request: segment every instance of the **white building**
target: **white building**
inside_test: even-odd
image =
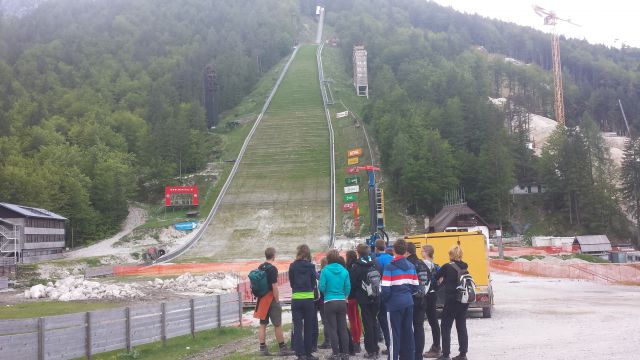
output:
[[[354,46],[353,51],[353,81],[357,96],[366,96],[368,99],[368,84],[367,61],[367,52],[364,48],[364,46]]]

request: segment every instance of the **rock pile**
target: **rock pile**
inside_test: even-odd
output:
[[[47,285],[39,284],[31,287],[29,290],[25,290],[24,297],[30,299],[48,298],[61,301],[100,299],[110,299],[135,298],[144,296],[144,293],[137,289],[136,284],[126,284],[122,285],[112,284],[104,284],[94,281],[84,280],[82,276],[69,276],[54,283],[49,282]]]
[[[163,289],[175,292],[190,292],[206,294],[219,294],[233,291],[237,288],[238,280],[236,276],[222,273],[211,273],[203,275],[198,275],[194,276],[188,272],[174,279],[161,279],[157,278],[147,284],[157,289]]]

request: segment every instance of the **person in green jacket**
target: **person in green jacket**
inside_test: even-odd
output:
[[[319,291],[323,294],[324,300],[324,313],[330,337],[330,342],[333,354],[331,359],[348,359],[349,337],[346,324],[347,302],[347,298],[350,292],[351,288],[350,280],[348,272],[341,263],[341,256],[337,250],[331,250],[326,254],[328,264],[321,272],[319,287]]]

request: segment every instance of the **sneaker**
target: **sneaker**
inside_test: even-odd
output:
[[[313,355],[307,355],[306,358],[306,360],[320,360],[319,358]]]
[[[366,353],[363,357],[366,359],[378,359],[378,354],[376,353]]]
[[[362,350],[361,349],[360,343],[354,343],[354,351],[357,355],[357,353],[361,353]]]
[[[459,355],[452,358],[452,360],[467,360],[466,354],[459,354]]]
[[[272,356],[272,355],[268,350],[267,348],[262,349],[262,347],[259,351],[259,356]]]
[[[429,351],[423,354],[423,357],[426,358],[436,358],[440,356],[441,354],[441,349],[437,347],[433,346],[429,349]]]
[[[342,355],[340,354],[337,355],[333,354],[331,355],[326,359],[331,360],[340,360],[342,359]]]
[[[350,355],[348,354],[341,354],[339,358],[341,360],[349,360]]]
[[[330,343],[329,342],[325,342],[321,344],[317,347],[320,349],[330,349],[331,347]]]
[[[451,358],[447,355],[441,355],[435,360],[451,360]]]

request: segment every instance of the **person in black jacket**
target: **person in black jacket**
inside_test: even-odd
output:
[[[436,291],[437,287],[436,277],[440,267],[434,263],[434,249],[432,245],[427,244],[422,246],[422,258],[425,265],[429,268],[432,275],[430,287],[425,298],[426,317],[431,329],[432,339],[432,344],[428,352],[427,352],[422,356],[426,358],[436,358],[441,355],[440,326],[439,326],[436,307],[437,307],[437,295]]]
[[[419,360],[422,359],[425,341],[424,321],[426,312],[425,304],[426,304],[425,296],[428,289],[424,289],[424,292],[419,292],[413,295],[413,301],[414,306],[413,311],[413,324],[415,349],[414,356],[415,360]],[[417,257],[415,244],[409,242],[407,245],[407,251],[410,255],[406,259],[415,266],[418,276],[422,272],[429,272],[429,270],[424,262]]]
[[[456,267],[462,270],[468,269],[468,265],[462,261],[463,252],[459,246],[454,246],[449,252],[450,263],[444,264],[438,273],[436,278],[439,285],[445,287],[445,303],[442,315],[441,325],[442,341],[442,354],[437,360],[449,360],[451,339],[450,336],[453,323],[455,321],[458,338],[460,354],[452,359],[454,360],[467,360],[466,354],[468,350],[468,337],[466,325],[466,318],[468,309],[468,305],[458,301],[457,295],[458,293],[457,288],[459,284],[459,272]]]
[[[377,271],[375,262],[369,255],[369,246],[363,243],[357,246],[357,251],[358,259],[353,263],[350,274],[351,276],[351,286],[352,292],[360,309],[364,335],[365,358],[377,358],[379,354],[378,337],[377,316],[379,309],[379,297],[371,298],[363,287],[363,283],[366,283],[367,275],[372,269]]]
[[[293,343],[298,360],[318,360],[318,358],[312,355],[312,335],[315,321],[317,327],[317,318],[314,300],[317,286],[315,265],[311,261],[311,252],[309,247],[305,244],[297,246],[297,251],[296,260],[290,265],[288,274],[292,291],[291,303],[291,307],[293,322]]]

